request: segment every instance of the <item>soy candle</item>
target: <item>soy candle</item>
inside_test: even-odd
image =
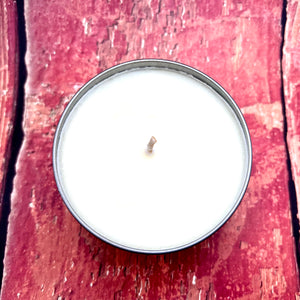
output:
[[[243,196],[249,180],[251,164],[251,144],[248,130],[242,114],[233,100],[223,88],[203,73],[180,63],[161,60],[137,60],[116,66],[98,75],[89,82],[73,97],[60,120],[55,137],[53,152],[54,173],[58,188],[66,205],[77,220],[96,236],[116,246],[133,251],[148,253],[161,253],[182,249],[205,239],[225,223],[237,207]]]

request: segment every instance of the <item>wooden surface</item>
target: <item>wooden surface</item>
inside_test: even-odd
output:
[[[26,63],[28,70],[23,126],[25,135],[16,167],[17,172],[12,195],[5,260],[5,267],[1,295],[1,299],[294,299],[300,296],[294,237],[292,231],[288,181],[289,175],[284,135],[284,119],[281,95],[281,82],[280,55],[282,39],[281,30],[282,1],[164,1],[47,1],[27,0],[25,6],[27,45]],[[163,58],[178,61],[195,67],[213,77],[230,93],[241,108],[248,124],[253,144],[253,168],[249,187],[241,204],[230,220],[217,232],[206,240],[188,249],[164,255],[150,255],[136,254],[115,248],[94,237],[78,224],[65,207],[55,185],[52,168],[52,144],[56,126],[63,109],[78,88],[97,73],[118,63],[138,58]],[[298,66],[287,54],[299,52],[297,1],[290,1],[289,5],[286,38],[292,40],[285,43],[285,89],[288,99],[286,107],[289,127],[299,130],[292,120],[299,119],[299,110],[293,108],[297,102],[297,94],[289,92],[287,85],[296,81]],[[291,154],[295,180],[300,166]],[[289,140],[293,139],[294,132],[289,130]]]
[[[16,3],[12,0],[6,0],[0,2],[0,217],[1,217],[3,193],[4,193],[6,178],[8,164],[10,156],[12,134],[14,121],[15,109],[18,85],[18,48],[17,41],[18,37],[17,32],[17,18]]]
[[[288,128],[287,135],[288,145],[291,158],[291,168],[298,197],[298,207],[300,207],[300,139],[300,14],[300,1],[289,1],[287,9],[287,20],[285,36],[283,63],[283,70],[284,88],[286,108],[287,124]]]

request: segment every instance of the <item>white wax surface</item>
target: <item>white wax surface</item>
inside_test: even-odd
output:
[[[126,247],[148,251],[160,251],[182,246],[204,236],[220,224],[236,204],[244,184],[247,166],[247,152],[246,141],[238,120],[229,106],[217,93],[196,79],[173,71],[153,69],[144,69],[124,72],[106,80],[89,91],[77,104],[64,125],[58,146],[58,161],[59,179],[68,202],[74,212],[92,229],[105,238]],[[152,135],[157,139],[152,155],[147,155],[145,151]]]

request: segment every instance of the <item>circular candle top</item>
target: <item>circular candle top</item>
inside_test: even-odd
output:
[[[63,199],[74,216],[89,230],[97,236],[119,247],[135,251],[160,253],[181,249],[204,239],[221,226],[231,215],[239,203],[245,191],[249,179],[251,160],[251,148],[249,136],[245,122],[237,106],[226,92],[217,84],[205,75],[195,70],[176,63],[152,60],[131,62],[114,68],[97,76],[77,93],[65,111],[58,127],[54,147],[54,168],[56,180]],[[146,149],[151,137],[156,138],[151,152]]]

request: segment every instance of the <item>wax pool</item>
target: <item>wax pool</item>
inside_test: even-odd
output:
[[[157,69],[137,69],[124,72],[105,80],[94,87],[82,97],[72,110],[63,126],[58,145],[58,175],[62,191],[71,210],[92,232],[108,241],[126,248],[145,251],[160,251],[178,248],[187,245],[211,232],[223,222],[235,207],[245,183],[247,165],[247,144],[240,122],[224,99],[208,86],[190,76],[169,70]],[[147,152],[147,145],[152,135],[157,140],[151,153]]]

